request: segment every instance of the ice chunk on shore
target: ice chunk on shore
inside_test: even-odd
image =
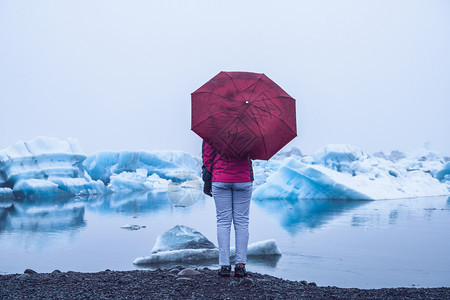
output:
[[[219,254],[218,248],[210,241],[199,232],[192,228],[182,225],[177,225],[158,237],[150,255],[136,258],[133,263],[137,265],[148,264],[154,264],[166,262],[185,261],[183,262],[198,261],[204,261],[218,258]],[[248,256],[253,256],[282,255],[276,244],[275,240],[267,240],[249,244],[248,249]],[[234,257],[235,250],[233,247],[230,251],[231,257]]]
[[[69,138],[66,141],[48,137],[38,137],[26,142],[19,142],[7,148],[0,151],[0,178],[3,178],[3,186],[12,189],[15,196],[45,196],[49,197],[56,196],[66,196],[94,194],[102,193],[104,189],[104,185],[100,182],[93,182],[85,171],[83,163],[86,157],[82,152],[81,147],[77,140]]]
[[[281,252],[278,247],[276,243],[275,239],[268,239],[270,240],[259,241],[254,243],[250,243],[248,246],[247,252],[247,256],[255,256],[276,255],[281,255]],[[230,250],[230,254],[233,258],[235,255],[235,249],[233,246]]]
[[[153,253],[164,251],[174,250],[189,249],[214,249],[215,245],[210,241],[202,234],[196,230],[190,227],[183,225],[176,225],[176,226],[167,231],[161,235],[157,237],[155,244],[151,251]]]

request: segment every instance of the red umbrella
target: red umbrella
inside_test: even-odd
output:
[[[191,94],[192,106],[192,130],[219,152],[223,156],[229,158],[246,158],[267,160],[271,157],[290,141],[297,136],[295,100],[264,74],[245,72],[221,72]]]

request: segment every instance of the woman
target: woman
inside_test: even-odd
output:
[[[204,191],[208,195],[214,197],[216,209],[217,225],[217,234],[219,249],[219,264],[221,267],[219,271],[219,276],[225,277],[229,277],[231,273],[230,256],[230,234],[231,224],[233,221],[235,232],[235,266],[234,277],[243,277],[247,275],[245,267],[247,256],[247,248],[249,236],[248,226],[249,220],[249,209],[253,185],[253,175],[251,159],[225,159],[219,154],[209,145],[205,142],[203,142],[202,150]]]

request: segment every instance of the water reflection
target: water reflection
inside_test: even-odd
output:
[[[8,206],[3,206],[0,210],[0,233],[5,232],[49,232],[47,233],[69,230],[76,228],[80,228],[86,225],[84,220],[85,210],[84,204],[76,200],[58,199],[41,199],[41,201],[27,199],[13,202]]]
[[[89,197],[86,202],[89,211],[105,215],[119,213],[125,215],[133,215],[144,214],[152,212],[154,213],[162,210],[169,209],[173,206],[167,198],[167,193],[136,193],[132,194],[112,194],[93,197]]]
[[[173,184],[169,184],[168,189],[168,199],[177,207],[188,207],[192,205],[201,199],[204,199],[203,189],[203,185],[202,181],[198,180],[191,180],[185,182],[180,185]]]
[[[370,201],[362,200],[343,200],[339,199],[335,200],[318,200],[302,199],[296,200],[274,199],[267,199],[265,200],[254,200],[257,205],[263,207],[270,215],[275,215],[283,228],[291,234],[296,234],[305,229],[313,229],[321,226],[345,212],[370,203]]]
[[[419,198],[394,199],[384,200],[380,200],[374,201],[364,209],[352,211],[351,222],[352,226],[369,228],[374,227],[384,227],[392,225],[397,225],[407,220],[419,219],[427,221],[430,221],[440,214],[442,210],[447,209],[450,205],[449,199],[447,199],[445,204],[441,201],[446,198],[440,197],[423,197]]]
[[[14,232],[52,232],[72,230],[86,226],[85,215],[85,210],[103,215],[118,214],[135,216],[140,214],[157,213],[164,210],[169,210],[176,206],[186,207],[191,205],[203,197],[201,191],[193,187],[188,186],[182,188],[173,186],[169,192],[155,193],[113,194],[86,197],[60,198],[49,198],[27,199],[11,201],[2,201],[0,207],[0,233],[5,231]]]

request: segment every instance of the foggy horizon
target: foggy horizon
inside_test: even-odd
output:
[[[390,1],[364,2],[356,1],[259,1],[214,3],[207,1],[135,1],[131,2],[111,1],[0,1],[0,104],[4,129],[0,135],[0,149],[39,136],[77,139],[87,154],[105,150],[179,150],[200,155],[201,139],[190,130],[191,120],[190,94],[221,71],[243,71],[264,73],[296,100],[298,137],[283,149],[296,146],[305,154],[311,154],[327,144],[348,144],[356,146],[369,154],[379,151],[387,153],[395,149],[410,154],[426,145],[443,156],[450,156],[450,55],[450,1]]]

